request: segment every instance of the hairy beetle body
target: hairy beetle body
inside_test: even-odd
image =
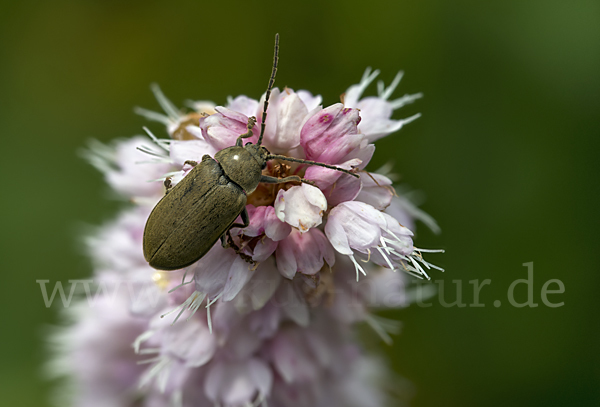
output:
[[[166,194],[152,211],[146,224],[143,240],[144,257],[153,268],[164,270],[176,270],[190,265],[206,254],[214,244],[230,227],[245,207],[247,199],[245,191],[227,176],[220,164],[206,154],[200,163],[193,168],[190,173]]]

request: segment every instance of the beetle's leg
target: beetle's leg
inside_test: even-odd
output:
[[[235,244],[232,239],[230,232],[231,228],[244,228],[248,226],[250,222],[249,221],[249,216],[247,211],[245,207],[240,214],[243,222],[243,224],[236,223],[232,224],[228,230],[221,236],[221,240],[223,247],[233,247],[238,253],[240,249]]]
[[[236,253],[238,255],[245,261],[248,263],[252,264],[254,266],[252,270],[253,272],[258,266],[258,262],[254,261],[251,256],[248,255],[242,252],[240,248],[234,242],[230,233],[230,228],[226,233],[227,239],[227,243],[228,247],[232,247]]]
[[[165,187],[165,195],[168,194],[173,186],[171,180],[172,178],[170,177],[166,177],[163,183]]]
[[[254,271],[258,265],[258,263],[252,259],[252,257],[242,253],[240,248],[235,244],[231,235],[231,229],[235,227],[244,228],[248,226],[250,222],[248,213],[245,206],[243,210],[240,214],[243,222],[243,224],[236,223],[232,224],[225,234],[221,238],[222,243],[224,247],[232,247],[239,256],[248,263],[249,263],[255,266]]]
[[[231,225],[230,229],[233,228],[246,228],[249,224],[249,216],[245,206],[240,215],[242,219],[243,224],[235,223]]]
[[[193,167],[197,166],[199,164],[195,161],[191,160],[188,160],[184,162],[184,165],[187,164]]]
[[[224,234],[220,237],[221,243],[223,248],[225,248],[229,247],[229,243],[228,245],[226,238],[226,234]]]
[[[288,176],[289,177],[280,178],[264,175],[262,175],[260,181],[262,183],[278,184],[281,183],[291,182],[306,183],[310,185],[315,186],[315,182],[300,177],[296,175]]]
[[[243,146],[243,142],[242,139],[252,137],[253,135],[252,129],[256,123],[256,117],[252,116],[248,118],[247,127],[247,132],[239,136],[236,141],[236,146],[241,147]]]

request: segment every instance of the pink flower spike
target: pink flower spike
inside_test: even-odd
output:
[[[294,227],[303,233],[308,231],[308,230],[321,224],[324,211],[327,209],[327,201],[320,189],[303,183],[301,186],[295,186],[286,191],[281,189],[277,196],[274,204],[275,212],[278,218]]]

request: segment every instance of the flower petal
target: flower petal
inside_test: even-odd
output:
[[[374,173],[363,173],[361,176],[362,188],[356,199],[357,200],[371,205],[378,210],[383,210],[389,206],[394,195],[392,187],[392,181],[388,178],[380,174]]]
[[[322,216],[327,207],[327,201],[320,189],[303,183],[301,186],[295,186],[286,191],[280,190],[276,198],[274,206],[276,214],[278,218],[303,232],[307,231],[311,228],[320,225],[322,221]]]
[[[306,158],[312,160],[330,163],[335,163],[334,159],[345,156],[350,150],[346,151],[350,145],[356,144],[356,139],[361,139],[365,136],[358,134],[357,125],[360,120],[358,110],[354,109],[346,108],[340,103],[328,107],[318,112],[308,119],[302,128],[301,133],[301,144],[306,154]],[[323,154],[326,158],[322,158]]]
[[[266,236],[275,241],[281,240],[288,236],[291,231],[291,226],[278,218],[275,212],[275,208],[271,206],[266,207],[264,220],[265,220],[264,226]]]

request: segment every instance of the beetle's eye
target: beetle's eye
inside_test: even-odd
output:
[[[263,146],[260,147],[266,152],[267,156],[268,155],[270,154],[269,150],[267,148]]]
[[[245,144],[245,146],[252,145],[252,144],[253,143],[249,142]]]
[[[266,160],[263,164],[261,169],[265,170],[264,169],[266,168],[267,164]]]

